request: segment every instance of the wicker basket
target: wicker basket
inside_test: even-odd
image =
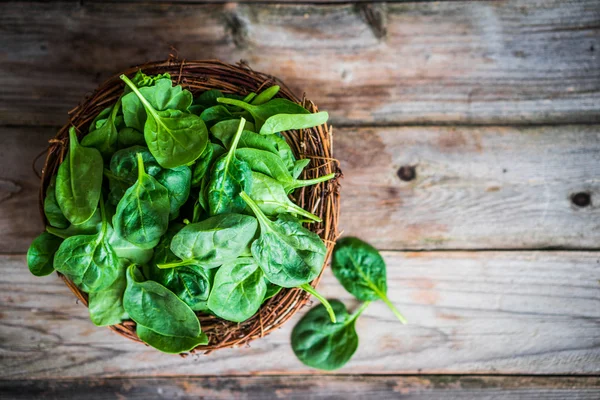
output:
[[[315,128],[296,131],[282,132],[298,158],[310,158],[311,162],[304,172],[304,178],[308,179],[335,172],[336,179],[310,187],[300,189],[294,194],[297,204],[322,218],[323,222],[310,224],[309,228],[323,238],[328,250],[326,264],[338,236],[337,228],[339,212],[339,179],[341,175],[338,162],[332,156],[332,143],[331,128],[324,125]],[[248,94],[275,84],[280,85],[281,89],[277,96],[300,103],[310,111],[317,112],[317,107],[305,98],[301,101],[277,78],[251,70],[246,64],[236,66],[213,60],[201,61],[182,61],[171,59],[166,61],[154,62],[130,68],[122,73],[131,76],[140,68],[147,74],[170,73],[173,81],[195,94],[210,89],[218,89],[225,93]],[[209,344],[198,347],[191,352],[210,352],[214,350],[245,345],[253,340],[264,336],[284,323],[307,302],[309,296],[305,291],[296,288],[283,290],[263,304],[259,312],[247,321],[240,323],[229,322],[214,316],[198,313],[202,328],[209,338]],[[47,224],[43,211],[43,201],[46,189],[68,149],[68,129],[73,124],[80,133],[87,132],[88,125],[101,110],[115,102],[123,90],[123,83],[119,78],[120,72],[106,81],[80,105],[69,112],[70,122],[61,128],[55,138],[51,139],[41,178],[40,207],[42,217]],[[109,327],[114,331],[130,339],[141,343],[136,334],[135,321],[126,321],[121,324]],[[87,294],[83,293],[66,277],[59,274],[74,294],[87,306]],[[312,282],[313,287],[318,284],[320,276]]]

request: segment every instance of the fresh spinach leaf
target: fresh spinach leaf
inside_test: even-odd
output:
[[[387,297],[387,290],[386,267],[385,262],[378,251],[373,247],[367,243],[357,238],[351,237],[339,239],[334,248],[331,267],[334,274],[344,288],[358,299],[362,301],[372,301],[378,299],[383,300],[402,323],[406,323],[406,320]]]
[[[318,113],[304,114],[279,114],[269,117],[260,128],[260,135],[268,135],[284,131],[310,128],[321,125],[327,122],[328,118],[328,112],[316,112]]]
[[[144,281],[139,271],[135,265],[131,265],[127,271],[127,284],[123,299],[124,309],[135,322],[146,327],[159,334],[169,336],[198,337],[201,331],[199,321],[192,309],[172,292],[159,283],[150,280]]]
[[[163,168],[173,168],[193,162],[201,155],[208,143],[208,131],[205,124],[198,116],[174,109],[157,110],[144,96],[126,76],[122,75],[121,79],[126,82],[144,106],[148,117],[144,125],[144,136],[151,153]]]
[[[192,173],[190,167],[186,166],[181,166],[171,169],[164,169],[155,176],[156,180],[167,189],[170,205],[169,219],[172,220],[178,216],[179,210],[187,200],[190,194]]]
[[[352,357],[358,346],[358,336],[355,330],[355,321],[367,307],[369,303],[364,303],[354,314],[349,315],[344,304],[337,300],[331,300],[330,303],[336,315],[337,323],[332,323],[325,308],[322,304],[311,309],[297,324],[292,331],[291,342],[293,351],[300,361],[306,365],[315,368],[325,370],[335,370],[344,366]]]
[[[135,264],[140,265],[145,264],[151,260],[153,256],[153,248],[142,248],[135,245],[120,237],[109,224],[107,234],[108,242],[112,247],[115,252],[120,259],[125,259]]]
[[[200,118],[207,124],[211,124],[222,120],[234,118],[233,114],[225,107],[221,105],[217,105],[206,109],[200,114]]]
[[[245,209],[245,204],[238,194],[244,190],[251,191],[251,171],[247,164],[237,159],[236,154],[236,149],[244,127],[245,119],[241,118],[240,123],[232,145],[227,154],[218,159],[213,166],[208,187],[208,206],[211,215],[241,212]]]
[[[201,332],[197,337],[193,337],[170,336],[162,335],[144,326],[138,324],[136,328],[136,332],[138,336],[142,341],[156,349],[165,353],[174,354],[184,353],[190,351],[200,345],[204,345],[208,344],[209,340],[205,333]]]
[[[227,152],[223,147],[218,144],[214,143],[210,143],[205,150],[200,158],[196,162],[193,167],[192,178],[192,187],[197,187],[201,185],[203,179],[207,179],[211,169],[215,161],[224,154]]]
[[[100,209],[98,208],[94,214],[89,220],[84,223],[79,225],[75,225],[71,224],[67,228],[63,229],[56,228],[51,226],[47,226],[46,229],[47,232],[62,239],[66,239],[73,236],[84,235],[92,235],[97,233],[100,231],[102,220]]]
[[[170,208],[169,198],[167,189],[154,178],[145,172],[142,155],[138,153],[138,178],[135,184],[127,190],[118,204],[115,216],[113,218],[114,229],[118,235],[134,245],[145,248],[151,248],[155,246],[160,238],[166,231],[168,227]]]
[[[240,258],[232,262],[222,265],[218,270],[215,277],[214,286],[209,296],[208,305],[209,309],[218,316],[226,320],[236,322],[242,322],[253,316],[258,310],[263,302],[266,293],[267,287],[262,270],[250,256],[246,258]]]
[[[213,126],[210,129],[211,134],[217,139],[228,149],[230,148],[237,131],[240,124],[240,117],[235,119],[229,119],[221,121],[217,123]],[[249,131],[254,131],[254,126],[251,122],[245,121],[244,132]]]
[[[146,146],[146,145],[143,133],[133,128],[126,127],[118,131],[117,140],[117,144],[119,149],[128,148],[132,146]]]
[[[281,86],[275,85],[264,90],[259,94],[255,97],[253,99],[251,102],[252,105],[261,105],[267,102],[273,98],[279,91]]]
[[[62,239],[48,233],[44,232],[37,237],[36,237],[30,246],[27,253],[27,262],[30,272],[35,276],[45,276],[50,274],[55,271],[53,265],[55,254],[62,243]]]
[[[301,174],[305,167],[310,163],[310,159],[301,159],[296,161],[295,161],[291,172],[294,179],[297,179]]]
[[[62,229],[66,228],[69,224],[69,222],[64,215],[60,208],[58,203],[56,199],[55,191],[56,185],[56,176],[52,176],[51,180],[47,189],[44,201],[44,213],[50,225],[54,227]]]
[[[118,277],[110,286],[103,290],[95,292],[89,293],[89,302],[88,306],[91,321],[98,326],[103,326],[116,325],[129,318],[123,307],[123,296],[126,286],[126,265],[122,264],[119,268]]]
[[[113,105],[109,116],[102,126],[92,131],[81,140],[81,145],[87,147],[96,148],[107,161],[117,149],[118,131],[115,122],[118,113],[121,107],[121,99],[119,99],[116,104]]]
[[[103,161],[100,153],[97,149],[84,147],[79,144],[74,127],[69,129],[69,150],[65,159],[59,167],[57,176],[55,193],[56,199],[63,214],[71,223],[76,225],[84,223],[91,218],[97,209],[100,197],[102,184]]]
[[[265,278],[264,277],[267,287],[265,295],[263,302],[275,296],[281,291],[282,287],[274,284],[270,282]]]
[[[301,106],[286,99],[279,98],[271,100],[261,105],[254,105],[243,102],[245,101],[227,98],[218,98],[217,101],[223,104],[227,104],[240,107],[240,108],[249,112],[253,118],[256,128],[260,130],[267,119],[278,114],[310,114],[310,112]]]

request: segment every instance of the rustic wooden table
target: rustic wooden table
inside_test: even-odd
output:
[[[412,398],[417,397],[474,399],[561,398],[594,399],[600,398],[600,214],[600,0],[525,0],[322,4],[315,0],[308,4],[189,2],[87,1],[3,2],[0,6],[0,328],[0,398],[250,398]],[[30,242],[42,230],[37,205],[38,181],[30,164],[66,119],[66,112],[111,74],[135,63],[166,58],[173,45],[184,59],[246,60],[254,69],[274,74],[330,112],[334,126],[334,151],[344,171],[341,227],[345,234],[363,237],[382,250],[388,265],[390,296],[410,321],[402,327],[383,304],[374,303],[358,323],[361,344],[350,364],[331,375],[306,368],[292,356],[289,334],[299,315],[282,329],[247,347],[185,358],[160,354],[90,323],[87,313],[56,275],[42,279],[31,276],[23,258]],[[357,305],[327,271],[320,289],[327,295]]]

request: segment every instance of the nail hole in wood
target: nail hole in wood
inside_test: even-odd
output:
[[[591,205],[591,194],[587,192],[580,192],[572,195],[571,196],[571,201],[575,206],[583,208],[588,206]]]
[[[402,166],[398,169],[397,173],[398,177],[403,181],[407,182],[415,179],[416,177],[416,167],[414,166]]]

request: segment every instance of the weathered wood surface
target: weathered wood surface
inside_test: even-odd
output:
[[[367,9],[352,4],[334,5],[302,4],[145,4],[93,2],[12,2],[0,4],[0,83],[3,95],[0,99],[0,123],[12,125],[57,125],[66,122],[66,112],[107,77],[130,65],[167,57],[171,45],[177,48],[182,59],[218,58],[232,63],[244,58],[253,68],[279,76],[300,94],[304,91],[324,109],[329,110],[335,124],[460,123],[506,123],[599,122],[600,115],[600,1],[508,0],[495,2],[432,2],[373,4]]]
[[[342,128],[334,130],[334,155],[340,159],[345,176],[342,182],[342,215],[340,228],[347,234],[364,237],[380,249],[463,249],[600,248],[600,126],[577,125],[573,126],[517,128],[503,127],[458,127]],[[0,254],[25,252],[31,241],[42,229],[37,206],[38,179],[31,170],[31,161],[45,147],[46,141],[55,134],[52,128],[9,128],[0,128]],[[584,208],[573,205],[572,196],[578,193],[588,193],[592,203]],[[401,167],[403,179],[410,177],[410,168],[414,167],[415,179],[405,182],[397,175]]]
[[[600,373],[600,293],[598,289],[600,253],[594,252],[383,252],[388,265],[389,296],[410,322],[405,326],[400,324],[382,302],[373,303],[358,321],[357,328],[361,341],[354,358],[339,372],[355,374],[439,373],[462,374],[596,374]],[[288,337],[299,316],[295,317],[281,329],[245,348],[221,350],[208,356],[193,356],[183,359],[177,356],[165,355],[123,338],[105,328],[95,327],[89,320],[86,308],[79,304],[57,276],[37,278],[30,275],[21,256],[0,256],[0,266],[3,276],[0,286],[0,377],[7,379],[31,379],[195,375],[322,374],[303,365],[293,356]],[[328,297],[342,299],[351,310],[358,305],[327,270],[319,290]]]
[[[428,398],[444,400],[455,399],[471,400],[496,399],[511,400],[560,399],[597,400],[600,395],[600,379],[595,377],[505,377],[471,376],[366,376],[330,375],[326,376],[290,376],[250,377],[185,377],[142,379],[90,379],[39,381],[0,381],[0,394],[4,400],[15,400],[36,398],[68,400],[85,398],[89,400],[112,399],[198,399],[232,399],[249,400],[282,399],[287,400],[369,398],[382,400],[403,398],[407,400]]]

